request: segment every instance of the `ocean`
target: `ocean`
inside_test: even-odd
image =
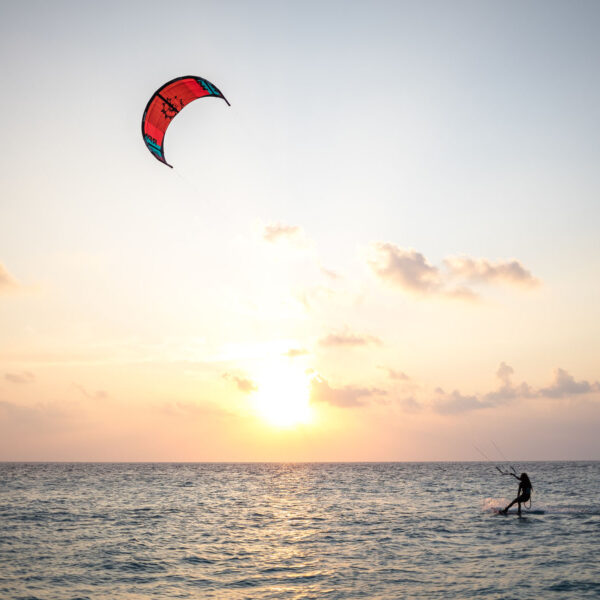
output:
[[[29,600],[214,598],[219,600],[282,599],[519,598],[600,598],[600,462],[519,462],[515,467],[528,473],[534,488],[531,513],[524,509],[523,517],[496,515],[492,508],[502,506],[516,496],[518,481],[500,474],[491,463],[412,463],[208,464],[0,463],[0,598]]]

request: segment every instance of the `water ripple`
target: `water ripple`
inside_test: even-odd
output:
[[[392,598],[539,598],[543,597],[594,598],[600,594],[595,557],[600,554],[600,505],[595,502],[600,471],[598,462],[534,463],[521,466],[531,474],[535,489],[533,510],[521,518],[498,516],[490,508],[503,505],[517,490],[485,463],[401,464],[0,464],[0,597],[9,599],[86,600],[211,597],[220,600]]]

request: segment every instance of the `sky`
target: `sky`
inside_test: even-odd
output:
[[[0,7],[3,137],[0,171],[0,460],[77,461],[371,461],[600,459],[600,235],[600,83],[598,79],[600,7],[597,2],[376,1],[256,2],[4,2]],[[198,75],[216,84],[232,105],[210,98],[191,103],[171,123],[164,143],[171,170],[153,159],[141,139],[140,120],[148,99],[162,83],[182,75]]]

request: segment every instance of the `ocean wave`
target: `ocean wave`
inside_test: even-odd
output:
[[[486,464],[411,465],[390,463],[383,465],[69,465],[36,465],[10,469],[11,486],[0,488],[0,598],[60,600],[77,598],[147,600],[192,596],[219,600],[327,598],[331,600],[409,598],[510,598],[517,589],[521,600],[532,600],[558,594],[576,600],[599,595],[596,557],[600,552],[597,528],[600,506],[594,502],[600,477],[600,463],[563,468],[559,482],[555,463],[528,464],[536,492],[527,519],[491,519],[492,509],[505,506],[517,490],[504,478],[492,476]],[[0,464],[0,480],[6,480],[6,465]],[[578,494],[565,496],[564,489],[576,490]]]

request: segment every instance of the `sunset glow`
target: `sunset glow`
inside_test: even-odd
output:
[[[313,418],[313,412],[309,402],[310,384],[307,374],[300,368],[285,361],[275,361],[262,371],[258,378],[258,388],[253,397],[253,403],[259,416],[272,426],[284,428],[310,423]]]
[[[176,2],[172,5],[131,2],[3,2],[0,21],[4,94],[0,96],[4,145],[0,176],[0,460],[33,461],[375,461],[480,460],[475,448],[493,438],[507,456],[531,459],[600,459],[600,276],[599,79],[597,75],[599,4],[467,2]],[[174,79],[184,87],[162,87]],[[171,99],[155,94],[168,88]]]

